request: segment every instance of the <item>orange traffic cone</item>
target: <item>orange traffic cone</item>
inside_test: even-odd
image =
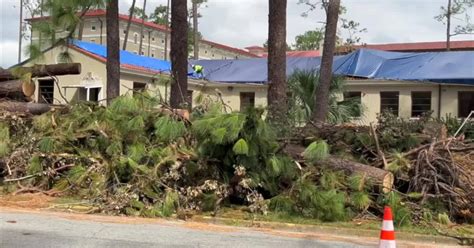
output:
[[[384,209],[384,213],[383,220],[382,228],[380,238],[379,248],[396,248],[395,235],[393,222],[392,211],[390,207],[386,206]]]

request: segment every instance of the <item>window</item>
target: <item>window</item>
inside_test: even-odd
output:
[[[242,111],[250,107],[254,107],[255,105],[255,93],[253,92],[241,92],[240,95],[240,110]]]
[[[138,55],[138,52],[136,51],[132,52],[137,55]]]
[[[193,91],[191,90],[187,90],[187,98],[186,100],[188,104],[190,109],[192,109],[193,97]]]
[[[95,39],[91,39],[90,42],[95,43]]]
[[[394,115],[398,116],[399,108],[399,92],[380,92],[381,104],[381,108],[380,112],[388,111],[394,114]]]
[[[39,92],[39,97],[38,102],[41,103],[45,103],[52,104],[54,100],[54,80],[47,79],[49,80],[38,80]]]
[[[135,33],[134,36],[134,44],[137,44],[138,42],[138,34]]]
[[[430,90],[425,92],[413,92],[411,93],[412,101],[411,116],[414,117],[419,117],[425,113],[431,111],[431,94]]]
[[[154,53],[153,53],[151,53],[151,57],[153,57],[154,59],[155,55]]]
[[[99,95],[101,88],[97,87],[98,88],[90,88],[89,91],[89,97],[88,101],[94,102],[98,102],[99,98]]]
[[[125,28],[123,31],[123,34],[126,34],[127,33]]]
[[[140,92],[144,92],[146,89],[146,83],[134,82],[133,85],[133,95],[135,95],[139,93]]]
[[[465,92],[458,92],[458,117],[462,117],[463,118],[467,117],[470,113],[470,112],[474,110],[474,91],[469,91]]]
[[[164,44],[165,42],[165,40],[161,40],[161,43]]]
[[[361,107],[360,109],[361,99],[362,93],[359,91],[347,91],[349,92],[344,92],[343,95],[344,101],[353,101],[359,104],[356,106],[354,106],[354,117],[360,117],[361,115]],[[350,106],[352,106],[351,104]]]
[[[205,54],[207,54],[207,50],[205,50]]]
[[[214,57],[216,55],[212,54],[211,56]]]
[[[96,31],[96,26],[94,25],[92,25],[91,28],[92,31]]]
[[[153,41],[155,41],[155,38],[153,37],[150,39]]]
[[[143,50],[141,53],[140,51],[140,55],[144,55],[144,54]]]

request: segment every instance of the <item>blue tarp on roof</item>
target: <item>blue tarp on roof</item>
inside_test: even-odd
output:
[[[168,73],[171,71],[171,64],[167,61],[149,57],[137,55],[130,52],[121,50],[120,53],[120,63],[134,66],[141,67],[152,70],[157,71]],[[86,42],[82,41],[74,40],[73,45],[81,49],[99,56],[105,58],[107,57],[107,51],[105,46],[93,43]]]
[[[404,53],[383,51],[367,49],[361,49],[347,55],[334,57],[333,72],[338,75],[358,77],[372,79],[395,80],[428,81],[441,83],[474,84],[474,51],[452,52]],[[243,83],[263,83],[267,81],[267,59],[264,58],[260,59],[226,60],[200,60],[192,62],[204,66],[204,78],[209,81]],[[295,70],[318,70],[320,65],[320,57],[309,58],[297,57],[289,57],[287,60],[287,66],[286,70],[287,76],[291,75]]]

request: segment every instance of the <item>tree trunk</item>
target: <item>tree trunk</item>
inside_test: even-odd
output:
[[[51,110],[51,108],[49,104],[32,103],[23,102],[7,101],[0,101],[0,111],[16,112],[21,113],[27,113],[35,115],[39,115],[47,112]]]
[[[447,12],[446,16],[447,20],[446,39],[446,50],[449,51],[450,51],[450,41],[451,35],[450,31],[451,23],[451,0],[448,0]]]
[[[31,73],[33,77],[40,77],[65,75],[69,75],[71,74],[76,75],[81,73],[81,63],[60,63],[62,64],[40,65],[36,65],[32,67],[23,67],[20,69],[18,69],[20,73],[24,74],[25,73]],[[5,81],[13,80],[19,78],[14,75],[8,70],[0,70],[0,82]]]
[[[126,50],[128,40],[129,32],[131,24],[131,21],[133,17],[136,1],[137,0],[133,0],[130,13],[129,14],[129,18],[127,24],[124,40],[124,41],[123,45],[122,50]]]
[[[164,60],[167,60],[168,58],[168,43],[169,25],[169,14],[170,4],[170,0],[167,1],[166,16],[166,20],[165,24],[166,28],[165,36],[164,53]]]
[[[375,167],[371,166],[348,160],[345,160],[331,156],[325,160],[319,163],[335,170],[341,170],[350,175],[364,175],[371,179],[375,186],[380,187],[383,192],[389,192],[393,186],[394,178],[393,174],[391,172]],[[297,144],[287,144],[283,150],[286,154],[293,158],[295,161],[304,162],[303,154],[305,150],[304,146]]]
[[[188,29],[187,14],[187,0],[171,0],[171,53],[172,75],[172,80],[170,99],[170,103],[173,108],[185,108],[187,105],[187,72],[188,66],[187,62],[188,50],[188,44],[187,33]]]
[[[83,39],[83,37],[84,23],[82,19],[79,21],[78,34],[78,38],[76,39],[81,40]]]
[[[198,27],[198,5],[195,0],[193,0],[192,3],[193,21],[193,41],[194,49],[193,47],[194,53],[194,59],[197,60],[199,59],[199,46]]]
[[[329,93],[330,85],[332,81],[332,67],[335,47],[336,43],[336,39],[337,25],[340,6],[340,0],[330,0],[328,5],[326,23],[324,42],[323,52],[320,71],[320,81],[316,90],[316,95],[312,118],[314,122],[319,123],[325,122],[327,117],[328,109],[328,105]]]
[[[334,157],[330,157],[322,162],[331,168],[338,170],[342,170],[352,175],[357,175],[366,176],[371,179],[373,183],[377,186],[381,187],[382,191],[385,193],[390,192],[392,188],[394,180],[394,177],[392,173],[388,171],[375,167],[355,162]]]
[[[109,0],[107,3],[106,19],[107,31],[107,61],[106,65],[107,75],[107,104],[110,104],[113,99],[119,96],[120,92],[120,50],[119,27],[119,15],[118,0]]]
[[[140,30],[140,34],[139,51],[139,55],[142,55],[142,51],[144,55],[142,46],[143,42],[144,23],[145,21],[146,0],[144,0],[143,9],[143,13],[141,25]]]
[[[19,99],[24,99],[24,95],[22,87],[22,83],[23,84],[21,80],[13,80],[11,81],[5,81],[0,83],[0,98]]]
[[[20,0],[20,9],[19,26],[19,40],[18,57],[18,63],[22,62],[21,61],[22,47],[23,29],[22,31],[23,23],[23,0]]]
[[[268,91],[268,96],[269,118],[275,121],[279,122],[284,120],[287,112],[287,93],[286,70],[286,18],[287,0],[269,0],[269,21],[268,44],[268,82],[269,86]]]

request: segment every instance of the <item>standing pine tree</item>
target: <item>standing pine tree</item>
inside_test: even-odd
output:
[[[336,42],[337,25],[340,7],[340,0],[329,0],[326,8],[326,24],[322,58],[320,72],[320,82],[316,90],[316,95],[312,119],[317,123],[321,123],[326,121],[328,111],[329,91],[332,78],[332,68],[334,53]]]
[[[134,13],[135,6],[136,2],[136,0],[133,0],[132,5],[130,9],[129,17],[127,23],[125,34],[123,46],[122,50],[126,50],[128,40],[129,32],[131,24],[131,21],[133,17]]]
[[[107,90],[107,104],[110,104],[113,99],[119,96],[120,83],[120,50],[119,27],[119,13],[118,0],[107,0],[106,14],[107,38],[107,61],[106,65],[107,75],[107,81],[106,86]]]
[[[188,55],[188,41],[187,0],[171,0],[171,50],[170,52],[172,68],[172,81],[170,97],[170,103],[173,108],[181,108],[186,106],[187,84],[187,75],[188,63],[187,59]]]
[[[287,47],[286,40],[286,18],[287,0],[269,0],[269,21],[268,44],[268,82],[269,86],[268,93],[268,98],[269,118],[274,121],[279,122],[284,120],[288,109],[287,102],[286,62],[286,51]]]
[[[143,51],[143,46],[142,48],[143,43],[143,39],[144,35],[143,36],[144,28],[144,24],[146,17],[146,0],[144,0],[143,9],[143,14],[141,18],[140,34],[139,51],[139,55],[142,55]]]

